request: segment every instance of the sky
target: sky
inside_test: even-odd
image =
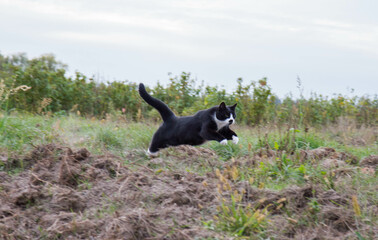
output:
[[[158,0],[154,1],[136,0],[0,0],[0,52],[3,56],[18,53],[26,53],[29,58],[37,57],[49,53],[54,54],[58,60],[68,65],[68,76],[78,71],[103,81],[126,80],[133,82],[143,82],[150,86],[156,85],[157,81],[167,85],[170,73],[174,76],[183,72],[190,72],[192,77],[199,83],[203,81],[212,86],[217,85],[231,92],[236,89],[236,79],[242,77],[245,83],[266,77],[274,93],[281,97],[291,94],[295,97],[299,95],[297,78],[301,81],[305,96],[309,96],[311,92],[330,96],[334,93],[348,95],[378,95],[378,0],[335,0],[331,1],[275,0],[236,0],[232,1],[204,0]]]

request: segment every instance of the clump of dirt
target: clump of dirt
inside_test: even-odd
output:
[[[353,138],[349,141],[351,145],[358,146],[366,146],[368,144],[366,140],[364,138],[358,137],[360,138],[356,137],[354,138]]]
[[[361,172],[368,175],[375,175],[377,167],[378,161],[378,155],[371,155],[367,157],[366,157],[360,161],[360,165],[362,168],[361,167]]]
[[[181,146],[173,147],[162,150],[162,155],[171,157],[174,156],[174,158],[180,161],[195,164],[201,163],[204,160],[208,162],[210,164],[217,164],[212,162],[212,160],[217,159],[217,154],[213,150],[201,147],[195,147],[188,145],[179,145]]]
[[[357,157],[354,156],[348,153],[342,152],[338,152],[334,149],[329,147],[320,147],[320,148],[309,150],[302,150],[300,153],[300,157],[301,161],[310,160],[318,160],[324,168],[331,168],[343,167],[347,164],[356,164],[358,161]]]
[[[248,186],[245,182],[244,189],[246,190],[243,198],[247,203],[251,203],[259,209],[267,208],[272,214],[276,214],[281,213],[286,208],[290,208],[291,211],[296,212],[300,212],[304,210],[311,198],[315,197],[315,189],[311,186],[306,186],[301,188],[297,187],[291,187],[279,192],[272,191],[263,189],[259,189]],[[238,188],[243,189],[242,185]]]
[[[278,154],[276,152],[268,148],[263,148],[259,149],[258,151],[256,151],[255,155],[256,155],[260,157],[274,157]]]
[[[321,166],[326,169],[333,168],[343,167],[347,165],[344,161],[336,159],[328,158],[321,161]]]
[[[244,193],[242,200],[244,205],[250,205],[256,209],[267,209],[269,213],[269,224],[274,236],[280,236],[279,239],[303,239],[308,236],[311,239],[319,238],[334,239],[344,239],[350,237],[355,237],[354,231],[356,231],[357,226],[357,222],[351,201],[351,197],[345,194],[341,194],[332,189],[326,191],[319,187],[311,185],[300,187],[289,187],[280,191],[275,191],[253,187],[246,182],[240,182],[235,184],[232,188]],[[323,223],[322,227],[315,225],[301,225],[301,222],[314,222]],[[223,197],[227,197],[227,193],[223,193]],[[360,228],[364,226],[359,222]]]
[[[348,232],[350,230],[354,231],[355,227],[354,214],[352,211],[348,211],[340,207],[332,206],[324,206],[321,211],[320,215],[325,224],[342,233]]]
[[[351,154],[344,152],[335,152],[335,153],[331,155],[332,160],[333,159],[337,159],[343,161],[344,161],[349,164],[357,164],[358,162],[358,158],[355,156],[354,156]]]
[[[180,163],[180,164],[193,166],[201,168],[204,167],[209,167],[214,168],[221,167],[222,163],[219,159],[219,157],[214,150],[202,147],[196,147],[188,145],[179,145],[181,146],[171,147],[161,150],[160,157],[151,159],[148,166],[155,166],[159,165],[165,168],[170,168],[170,164],[174,163],[175,164]]]
[[[161,234],[163,233],[162,229],[158,228],[151,220],[155,217],[140,208],[127,213],[124,215],[115,217],[108,220],[111,221],[107,225],[104,233],[99,236],[102,239],[140,239],[153,238],[157,234]]]
[[[330,205],[334,204],[336,206],[346,205],[349,203],[348,198],[349,197],[340,194],[334,190],[329,190],[324,192],[320,192],[317,197],[317,201],[321,204],[326,205]]]
[[[320,147],[320,148],[309,150],[302,150],[300,154],[301,154],[301,159],[307,160],[308,159],[314,159],[319,160],[329,156],[335,153],[336,153],[335,149],[327,147]]]
[[[375,168],[377,167],[378,163],[378,155],[371,155],[367,157],[366,157],[360,161],[360,166]]]
[[[176,147],[175,146],[175,151],[180,155],[184,155],[190,158],[191,157],[199,157],[199,156],[203,158],[214,157],[216,156],[216,154],[213,150],[201,147],[195,147],[188,145],[181,145]]]

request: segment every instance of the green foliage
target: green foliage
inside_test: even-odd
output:
[[[100,128],[98,132],[96,134],[95,141],[101,146],[102,146],[107,149],[113,149],[113,148],[117,149],[121,149],[123,145],[121,140],[119,136],[117,134],[117,130],[115,129],[104,128]]]
[[[301,184],[305,183],[305,178],[307,170],[309,166],[301,164],[301,165],[296,164],[291,158],[284,156],[280,157],[282,158],[277,158],[275,162],[269,163],[260,162],[259,166],[251,171],[249,171],[249,175],[255,179],[254,183],[258,186],[269,184],[275,188],[285,187],[281,185],[283,182],[295,184]]]
[[[211,149],[213,149],[222,160],[228,160],[232,158],[233,157],[239,157],[247,154],[247,151],[241,147],[242,145],[233,144],[230,140],[227,145],[222,145],[217,142],[211,142],[210,145]]]
[[[297,149],[314,149],[325,145],[324,140],[322,139],[314,133],[308,132],[307,128],[303,131],[294,128],[290,128],[283,132],[276,133],[272,134],[266,134],[264,137],[260,137],[258,144],[258,147],[263,147],[276,150],[283,151],[290,153],[294,153]]]
[[[308,99],[303,98],[300,78],[298,81],[301,97],[297,100],[289,96],[283,99],[279,99],[273,93],[266,78],[245,84],[241,78],[237,79],[237,89],[233,92],[229,92],[216,86],[198,85],[188,72],[184,72],[178,76],[170,76],[166,87],[158,83],[155,87],[147,89],[153,96],[160,99],[169,105],[173,111],[180,115],[192,114],[199,110],[218,105],[223,101],[229,105],[237,103],[237,121],[250,125],[260,125],[275,124],[279,126],[286,124],[295,128],[304,128],[310,126],[335,123],[341,118],[346,118],[354,120],[360,125],[377,125],[378,113],[378,97],[349,97],[338,94],[330,98],[313,93]],[[138,93],[138,84],[125,81],[119,81],[100,83],[78,72],[72,77],[66,77],[66,65],[56,60],[53,55],[44,55],[40,57],[29,59],[23,54],[4,56],[0,54],[0,78],[4,86],[9,89],[23,85],[32,87],[26,91],[20,91],[16,94],[9,95],[6,102],[0,100],[0,109],[8,111],[14,109],[42,114],[48,112],[63,114],[74,112],[82,115],[103,118],[109,113],[119,112],[129,119],[138,120],[145,118],[151,118],[160,121],[160,117],[156,110],[142,101]]]
[[[217,216],[218,220],[217,225],[220,229],[224,231],[229,232],[236,236],[251,236],[257,233],[261,232],[266,228],[267,222],[267,218],[268,212],[266,208],[262,211],[259,209],[255,209],[250,206],[243,206],[236,198],[232,193],[231,196],[231,202],[229,203],[221,202],[220,210]]]
[[[233,95],[239,105],[239,109],[241,109],[241,119],[243,119],[245,123],[255,125],[268,122],[270,115],[272,109],[274,109],[276,97],[272,94],[271,89],[269,85],[267,85],[267,80],[265,77],[257,82],[252,81],[251,83],[245,86],[242,85],[243,81],[240,77],[237,81],[238,84],[236,92]]]
[[[236,181],[238,179],[240,170],[235,165],[231,168],[227,168],[222,174],[217,168],[216,173],[219,180],[218,189],[218,198],[220,201],[220,206],[217,207],[218,213],[215,217],[217,221],[217,227],[222,230],[231,233],[236,236],[251,236],[264,231],[268,221],[267,217],[269,214],[266,206],[263,210],[251,206],[251,204],[246,205],[242,200],[245,193],[245,188],[240,191],[231,187],[230,181],[224,176],[231,175],[232,181]]]
[[[124,142],[125,140],[127,147],[132,148],[140,148],[147,149],[148,146],[154,133],[155,132],[157,127],[155,126],[146,126],[145,124],[137,123],[131,123],[133,124],[129,124],[127,129],[126,130]]]
[[[26,145],[30,145],[43,144],[50,143],[57,138],[51,130],[51,123],[50,119],[43,119],[37,116],[23,115],[22,117],[15,115],[16,116],[10,115],[11,116],[4,115],[6,116],[0,117],[0,146],[5,147],[10,150],[23,152],[24,151],[23,147]]]

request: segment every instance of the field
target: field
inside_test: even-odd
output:
[[[123,115],[109,115],[101,120],[85,118],[73,113],[67,116],[18,113],[6,114],[2,112],[0,120],[0,239],[375,239],[378,233],[377,221],[378,211],[377,167],[378,157],[377,137],[378,130],[374,125],[370,127],[358,126],[352,121],[340,118],[337,123],[315,128],[294,129],[288,126],[262,125],[255,127],[240,125],[233,128],[238,134],[240,139],[238,146],[230,143],[224,146],[216,142],[209,142],[199,147],[183,146],[167,149],[161,152],[159,157],[150,159],[144,154],[158,123],[142,120],[138,122],[126,119]]]

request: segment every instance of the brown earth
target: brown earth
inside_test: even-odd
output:
[[[193,173],[174,171],[154,170],[148,166],[128,164],[123,164],[121,158],[112,155],[92,156],[85,148],[74,151],[66,147],[50,144],[37,147],[29,154],[21,160],[0,154],[6,170],[22,167],[23,171],[11,175],[6,171],[0,171],[0,239],[204,239],[208,238],[231,239],[220,232],[211,230],[205,227],[203,222],[213,219],[219,205],[217,189],[218,180],[213,172],[203,176]],[[245,190],[242,201],[261,209],[267,207],[270,212],[269,233],[281,239],[343,239],[355,236],[356,223],[350,197],[331,190],[325,191],[316,186],[292,187],[278,192],[251,187],[247,182],[231,182],[233,189]],[[198,161],[199,157],[207,160],[207,164],[228,166],[227,162],[215,164],[217,157],[212,150],[184,146],[173,150],[180,161]],[[337,163],[334,167],[343,166],[354,162],[354,158],[327,148],[302,152],[302,158],[341,160],[344,164]],[[253,167],[261,156],[247,157],[233,161],[232,165]],[[302,217],[313,217],[315,221],[327,224],[314,227],[299,224]],[[312,212],[310,200],[315,198],[322,208],[313,210],[313,216],[303,216]],[[376,162],[376,156],[363,161],[369,167]],[[150,164],[164,164],[164,158],[151,159]],[[370,206],[373,211],[378,211],[376,207]],[[288,217],[286,212],[291,212],[292,216]]]

